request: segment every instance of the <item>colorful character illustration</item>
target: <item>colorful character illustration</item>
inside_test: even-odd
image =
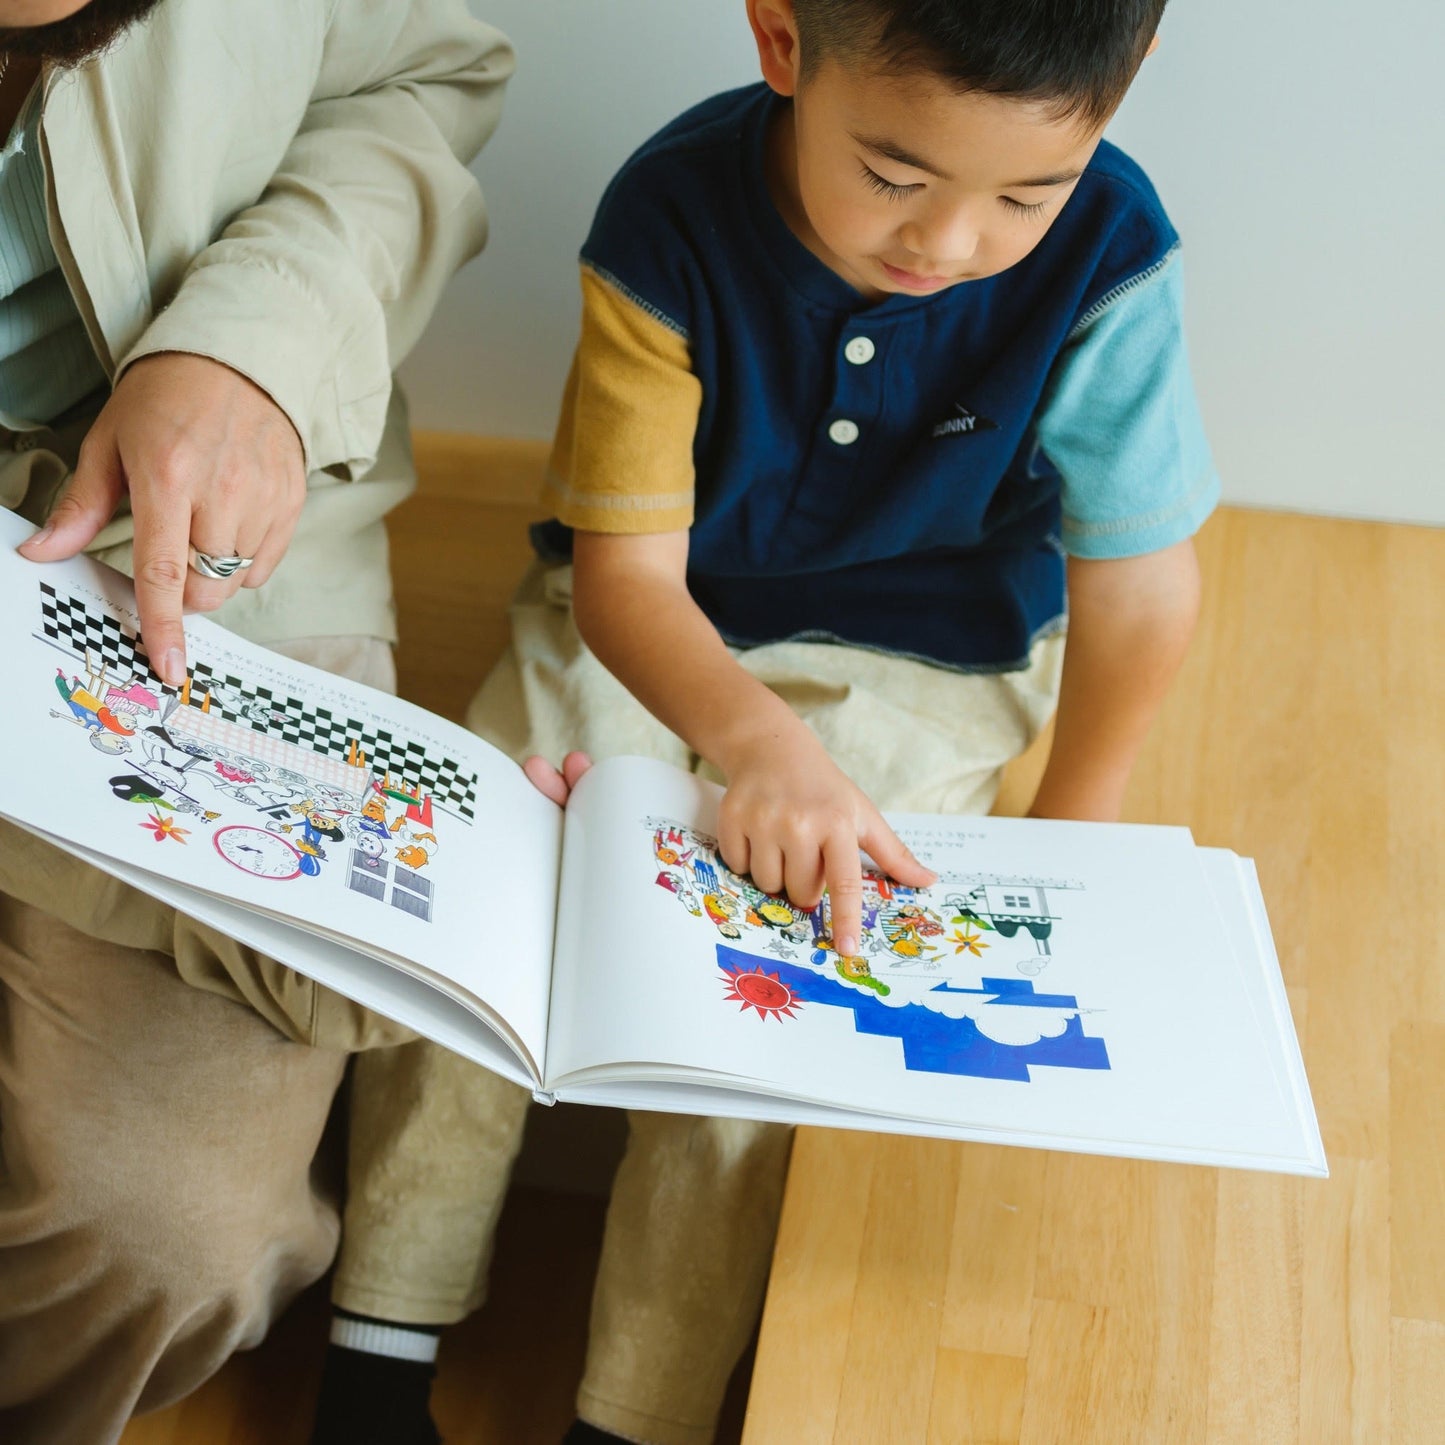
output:
[[[849,982],[872,989],[882,998],[892,993],[889,985],[873,976],[868,961],[859,955],[837,955],[835,962],[835,970],[840,977]]]
[[[307,796],[309,790],[306,778],[285,768],[273,768],[263,760],[212,746],[214,775],[206,778],[209,784],[218,792],[235,802],[267,815],[278,821],[285,821],[295,800]]]
[[[386,843],[372,831],[362,831],[355,836],[356,849],[362,856],[363,866],[374,871],[380,871],[386,848]]]
[[[900,906],[882,910],[880,917],[880,929],[890,950],[900,958],[915,959],[937,951],[928,940],[942,936],[945,927],[938,915],[916,903],[906,903]]]
[[[739,911],[739,901],[731,894],[720,891],[704,893],[702,900],[702,907],[706,915],[715,925],[723,936],[732,939],[739,939],[742,935],[742,931],[736,921]]]
[[[388,823],[386,800],[384,795],[379,791],[374,791],[364,802],[356,820],[357,828],[387,838],[392,830]]]
[[[729,942],[747,938],[758,955],[809,968],[856,991],[865,990],[894,1009],[912,1001],[924,975],[939,974],[951,989],[953,976],[972,959],[984,959],[992,941],[1027,932],[1045,958],[1054,921],[1047,893],[1079,886],[1062,880],[1026,879],[972,875],[966,883],[955,876],[942,907],[932,906],[929,893],[892,881],[872,867],[863,871],[860,944],[852,956],[839,956],[832,935],[831,904],[826,896],[810,911],[760,889],[750,878],[733,873],[719,856],[717,839],[664,819],[646,820],[653,857],[662,864],[654,879],[695,916],[707,919]],[[1009,961],[1020,973],[1037,974],[1043,964]]]
[[[398,863],[414,871],[418,871],[425,866],[435,854],[438,848],[438,840],[433,832],[420,830],[404,824],[399,819],[394,834],[395,841],[399,844],[395,856]]]
[[[670,872],[664,869],[658,873],[655,883],[673,894],[692,916],[701,916],[702,912],[701,905],[692,883],[683,874]]]
[[[106,692],[105,699],[107,705],[118,718],[122,718],[134,726],[141,713],[159,717],[162,705],[160,698],[132,676],[124,687],[118,685],[110,687]]]
[[[745,920],[750,926],[766,933],[778,934],[788,943],[796,945],[807,942],[811,934],[807,914],[796,908],[785,900],[772,895],[764,894],[751,885],[744,883],[744,898],[748,905]]]
[[[123,736],[131,736],[134,730],[114,714],[109,707],[75,676],[68,683],[62,670],[57,669],[54,681],[57,690],[75,721],[87,729],[102,729]],[[62,713],[52,713],[58,717],[64,717]]]
[[[659,829],[654,833],[654,853],[658,861],[668,866],[686,866],[693,856],[695,849],[684,849],[685,839],[678,828]]]
[[[300,837],[291,840],[291,845],[300,855],[300,870],[308,876],[319,876],[321,862],[325,861],[327,856],[322,845],[323,841],[344,842],[345,835],[337,819],[320,810],[311,798],[292,806],[291,811],[302,817]],[[289,823],[267,825],[289,835],[297,825]]]

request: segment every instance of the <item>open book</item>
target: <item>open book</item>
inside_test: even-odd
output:
[[[1197,848],[1184,828],[891,814],[889,821],[940,881],[925,891],[866,875],[864,944],[856,957],[834,951],[826,902],[811,912],[764,894],[724,865],[713,834],[719,788],[650,759],[610,758],[585,776],[564,813],[533,790],[515,763],[459,727],[395,698],[288,661],[199,619],[188,620],[190,678],[179,691],[159,685],[140,645],[129,580],[86,559],[40,567],[13,555],[29,526],[0,510],[0,648],[9,695],[4,732],[10,763],[0,814],[187,913],[551,1099],[878,1130],[1324,1175],[1324,1155],[1253,864],[1227,851]]]

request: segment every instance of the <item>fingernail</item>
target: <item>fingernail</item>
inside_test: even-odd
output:
[[[53,534],[54,526],[48,522],[44,527],[19,545],[21,550],[42,544]]]
[[[163,652],[159,665],[161,679],[170,685],[179,687],[185,682],[186,672],[183,652],[175,647]]]
[[[846,956],[851,956],[857,953],[858,949],[858,943],[856,939],[850,936],[845,936],[839,940],[839,954]]]

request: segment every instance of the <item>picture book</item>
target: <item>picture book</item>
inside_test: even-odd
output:
[[[1248,859],[1196,845],[1185,828],[894,814],[888,820],[939,881],[927,890],[905,887],[866,867],[862,946],[850,957],[835,950],[827,900],[807,910],[728,869],[715,838],[718,786],[647,758],[606,758],[585,775],[564,811],[533,790],[516,763],[463,729],[402,700],[283,658],[199,618],[187,618],[188,678],[179,689],[162,685],[148,665],[128,579],[86,558],[38,567],[13,553],[29,525],[0,511],[0,648],[9,702],[4,734],[10,764],[0,817],[534,1091],[537,1098],[901,1132],[1059,1149],[1323,1175],[1327,1167],[1256,874]]]

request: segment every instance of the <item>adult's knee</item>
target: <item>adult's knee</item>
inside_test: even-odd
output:
[[[133,1298],[167,1298],[179,1314],[219,1306],[260,1322],[280,1294],[294,1293],[325,1270],[335,1251],[339,1229],[335,1207],[313,1192],[309,1169],[229,1165],[222,1150],[177,1137],[164,1148],[136,1149],[121,1126],[105,1149],[46,1146],[29,1150],[25,1177],[12,1178],[0,1209],[0,1244],[68,1254],[68,1274],[104,1277]],[[23,1221],[25,1239],[11,1239]]]

